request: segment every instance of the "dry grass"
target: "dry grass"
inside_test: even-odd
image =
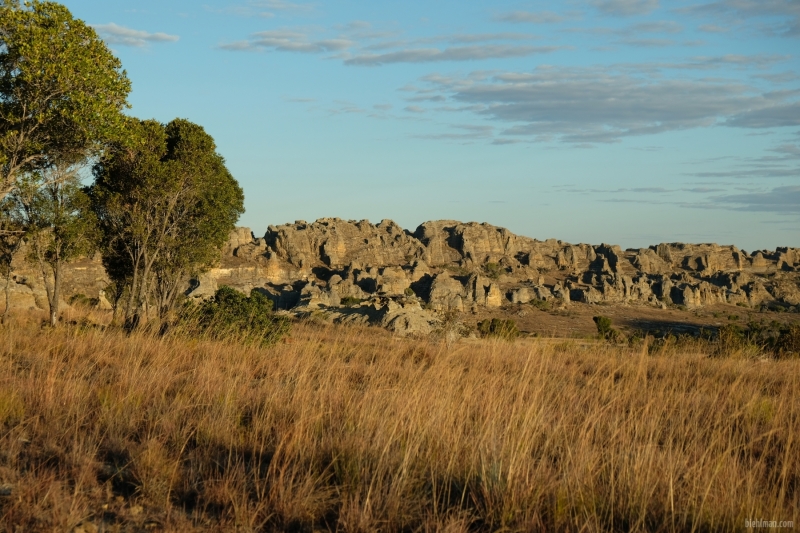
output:
[[[394,339],[380,330],[297,325],[287,342],[264,349],[211,342],[64,328],[52,332],[18,321],[0,331],[0,486],[11,489],[11,496],[0,496],[0,531],[447,531],[739,531],[748,517],[796,521],[800,512],[800,361],[755,361],[751,359],[715,359],[674,346],[648,356],[647,350],[535,340],[462,342],[454,345]]]

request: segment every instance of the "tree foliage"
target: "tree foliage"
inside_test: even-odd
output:
[[[172,308],[187,276],[202,271],[218,259],[220,250],[243,210],[243,192],[217,152],[213,139],[199,126],[183,119],[177,119],[166,125],[153,121],[130,120],[128,140],[113,144],[105,156],[95,167],[95,183],[91,189],[92,202],[104,235],[104,265],[120,293],[125,293],[125,319],[133,325],[148,317],[153,306],[162,317]]]
[[[50,325],[57,326],[64,264],[80,256],[92,253],[98,241],[96,218],[90,208],[89,199],[71,165],[57,164],[48,170],[31,174],[22,179],[10,197],[12,209],[17,213],[16,217],[25,229],[25,238],[29,245],[32,259],[40,266],[50,308]]]
[[[50,167],[57,161],[84,159],[97,151],[104,141],[122,132],[123,119],[120,111],[127,106],[126,98],[130,90],[130,83],[120,63],[92,28],[79,19],[74,19],[67,8],[57,3],[35,0],[23,2],[0,0],[0,200],[15,188],[18,178],[29,172]]]

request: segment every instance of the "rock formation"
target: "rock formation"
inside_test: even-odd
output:
[[[437,327],[437,315],[448,310],[465,312],[542,300],[561,307],[571,303],[699,307],[719,303],[739,304],[751,307],[780,305],[800,311],[800,249],[784,248],[748,253],[731,245],[664,243],[647,248],[623,250],[615,245],[570,244],[553,239],[543,241],[516,235],[504,228],[485,224],[444,221],[425,222],[410,233],[388,219],[377,223],[324,218],[310,224],[304,221],[269,227],[264,237],[255,238],[248,227],[233,230],[218,267],[193,280],[186,292],[189,297],[208,297],[222,284],[247,292],[258,290],[271,297],[277,308],[299,314],[323,313],[334,321],[380,324],[401,333],[427,333]],[[107,281],[98,257],[77,262],[69,267],[65,295],[81,293],[98,299]],[[34,271],[15,262],[10,301],[13,307],[44,307],[43,290]]]

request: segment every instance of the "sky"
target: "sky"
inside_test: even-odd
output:
[[[326,217],[378,221],[388,218],[411,230],[424,221],[440,219],[488,222],[534,238],[640,247],[665,242],[715,242],[752,250],[800,244],[800,0],[567,0],[563,2],[443,0],[418,1],[305,0],[65,0],[73,15],[92,25],[122,62],[132,82],[130,115],[167,122],[179,116],[200,124],[213,136],[228,167],[244,188],[246,212],[239,221],[260,237],[270,225]]]

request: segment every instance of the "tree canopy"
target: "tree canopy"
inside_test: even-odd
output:
[[[130,83],[119,61],[91,27],[73,17],[67,8],[55,2],[0,0],[0,200],[13,190],[19,177],[25,173],[52,166],[55,161],[76,161],[92,155],[106,141],[123,131],[124,119],[121,112],[126,106]]]
[[[65,263],[92,252],[98,240],[98,233],[94,214],[90,209],[89,198],[69,165],[58,163],[44,171],[27,174],[20,182],[12,194],[7,197],[14,218],[20,221],[25,229],[25,238],[29,244],[32,258],[38,263],[41,270],[50,309],[50,324],[56,327],[61,299],[62,274]]]
[[[104,262],[108,272],[120,291],[126,291],[125,320],[138,322],[147,316],[149,306],[153,301],[162,315],[171,308],[186,276],[208,267],[219,257],[219,252],[243,209],[243,192],[226,167],[223,158],[217,153],[214,141],[201,127],[186,120],[177,119],[166,125],[153,121],[130,120],[127,139],[113,144],[95,168],[95,182],[91,191],[93,205],[104,235]]]

